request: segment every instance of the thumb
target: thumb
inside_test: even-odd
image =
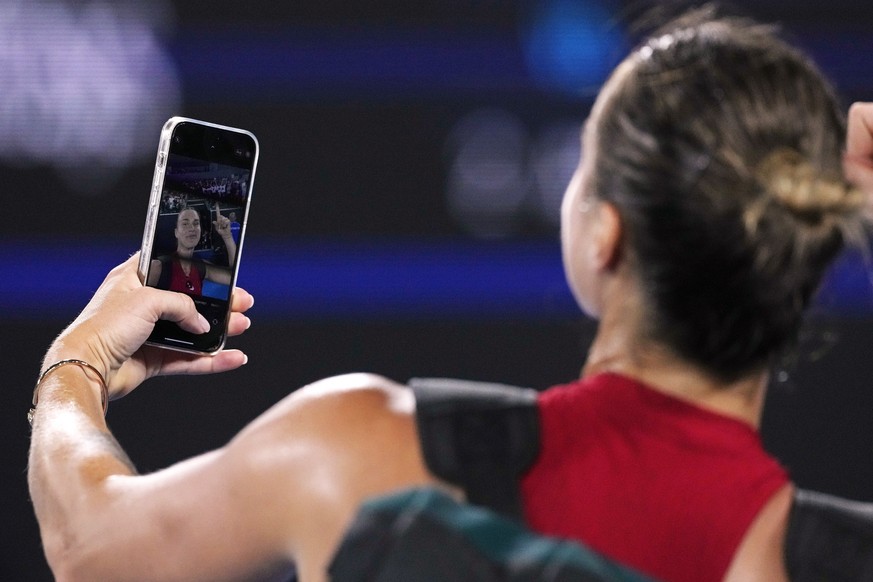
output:
[[[207,320],[197,311],[193,300],[190,296],[176,292],[147,288],[161,295],[160,300],[155,303],[159,311],[155,318],[171,321],[179,325],[183,330],[197,334],[206,333],[211,329]]]

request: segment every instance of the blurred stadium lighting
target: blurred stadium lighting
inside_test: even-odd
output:
[[[178,75],[158,32],[169,23],[170,6],[164,2],[131,2],[39,0],[0,0],[0,85],[4,94],[0,102],[0,162],[13,166],[52,167],[76,192],[95,194],[108,187],[123,170],[152,153],[161,124],[178,109],[181,99]]]
[[[451,217],[467,232],[481,238],[503,238],[517,235],[526,226],[545,227],[546,231],[557,232],[560,220],[560,206],[564,191],[579,161],[581,120],[564,120],[528,130],[519,118],[505,109],[483,108],[469,113],[455,125],[447,141],[448,161],[447,201]]]
[[[537,3],[526,25],[524,47],[527,63],[532,77],[543,89],[556,90],[579,95],[594,93],[604,81],[612,68],[623,55],[625,44],[623,33],[617,23],[611,20],[616,13],[615,7],[594,0],[551,0]]]
[[[485,238],[501,237],[512,234],[519,211],[526,198],[529,186],[527,171],[527,132],[520,120],[508,111],[497,108],[485,108],[471,112],[457,123],[447,141],[448,154],[450,161],[447,183],[447,199],[450,212],[457,222],[472,235]]]

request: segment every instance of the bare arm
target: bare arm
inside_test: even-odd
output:
[[[136,498],[126,496],[136,489],[125,484],[149,482],[151,478],[134,477],[133,467],[108,430],[102,416],[100,378],[89,369],[76,366],[64,366],[53,371],[40,386],[32,436],[28,477],[31,494],[49,562],[60,579],[74,579],[82,571],[84,579],[110,579],[116,576],[89,575],[87,567],[111,562],[111,557],[101,554],[97,542],[106,545],[106,540],[132,535],[141,525],[127,522],[122,516],[132,513],[130,504]],[[57,361],[72,358],[82,359],[92,364],[108,381],[110,396],[117,398],[132,390],[146,378],[157,374],[218,372],[235,368],[246,362],[246,356],[237,350],[227,350],[213,357],[203,357],[141,346],[158,318],[177,321],[183,328],[196,332],[208,329],[208,325],[196,311],[190,297],[142,286],[136,274],[136,255],[109,274],[92,300],[75,321],[56,339],[47,353],[44,368]],[[248,319],[240,313],[251,305],[251,296],[239,289],[234,298],[234,311],[230,325],[230,334],[238,334],[248,327]]]
[[[214,211],[215,213],[215,219],[212,226],[222,239],[225,246],[228,259],[228,264],[227,269],[206,263],[206,279],[219,284],[230,285],[231,281],[231,273],[233,269],[236,256],[237,245],[232,236],[230,228],[230,219],[220,214],[220,204],[216,202]]]
[[[263,475],[263,490],[271,490],[269,511],[283,516],[286,538],[303,582],[326,581],[326,570],[339,542],[363,500],[389,492],[416,486],[441,485],[425,468],[419,445],[414,419],[414,398],[410,390],[381,377],[365,374],[350,374],[320,381],[295,392],[250,425],[228,446],[250,462],[247,473]]]
[[[244,511],[230,517],[222,514],[236,495],[223,473],[227,469],[223,451],[209,453],[147,476],[137,476],[124,453],[106,429],[92,391],[78,369],[66,368],[52,379],[43,390],[34,429],[29,470],[31,493],[49,563],[58,580],[224,580],[243,579],[243,567],[255,562],[264,570],[279,569],[275,550],[251,534],[232,544],[221,541],[232,532],[247,531]],[[90,403],[71,396],[75,393],[91,397]],[[236,503],[247,501],[237,497]]]
[[[325,581],[329,561],[362,500],[385,492],[435,482],[424,467],[417,444],[410,391],[380,378],[360,374],[325,380],[292,394],[246,428],[227,446],[149,475],[137,477],[122,451],[104,428],[97,392],[80,370],[68,367],[46,391],[34,433],[40,435],[31,454],[31,483],[49,561],[59,579],[96,579],[164,581],[269,580],[286,573],[292,561],[305,582]],[[82,382],[81,404],[60,394],[68,383]]]
[[[743,538],[726,573],[724,582],[789,582],[784,557],[785,539],[788,519],[794,492],[793,486],[787,484],[775,494],[764,506],[750,526]]]
[[[323,581],[334,549],[363,498],[410,486],[435,483],[421,460],[413,415],[413,399],[409,390],[377,376],[356,374],[322,381],[291,394],[249,425],[226,446],[148,475],[139,475],[109,431],[102,416],[100,379],[88,369],[66,365],[49,375],[40,388],[32,436],[28,480],[48,560],[58,580],[124,580],[170,581],[271,580],[287,574],[293,560],[305,582]],[[190,297],[140,286],[134,259],[113,272],[80,317],[53,343],[46,362],[74,356],[92,362],[109,380],[110,395],[117,398],[135,388],[143,379],[156,374],[216,372],[240,366],[246,357],[233,349],[208,358],[140,347],[156,318],[172,319],[195,332],[200,324]],[[242,291],[235,297],[231,333],[240,333],[248,324],[241,311],[252,303]]]
[[[229,268],[221,267],[205,263],[204,262],[205,270],[205,279],[218,284],[230,285],[231,281],[231,272]]]
[[[220,213],[220,205],[216,201],[215,208],[215,219],[213,222],[213,226],[216,232],[220,235],[225,246],[228,258],[228,267],[233,269],[237,247],[232,235],[230,228],[231,224],[229,219]]]

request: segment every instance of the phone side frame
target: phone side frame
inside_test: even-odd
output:
[[[169,143],[172,132],[176,125],[185,119],[180,117],[173,117],[164,124],[160,135],[148,205],[146,218],[140,251],[140,255],[138,267],[138,273],[141,283],[146,286],[155,234],[157,218],[159,212],[162,187],[165,175],[167,158],[169,150]]]

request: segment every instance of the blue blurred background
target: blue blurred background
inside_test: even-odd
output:
[[[262,146],[239,282],[257,297],[252,331],[231,343],[248,351],[252,362],[243,370],[217,378],[160,379],[111,407],[110,426],[144,472],[224,443],[251,418],[299,385],[326,375],[367,369],[403,380],[413,375],[449,375],[543,387],[577,376],[594,325],[579,314],[563,281],[557,238],[558,210],[563,189],[579,157],[579,128],[602,81],[633,43],[634,24],[652,3],[582,0],[527,2],[467,0],[272,2],[192,1],[0,0],[0,178],[3,216],[0,237],[4,395],[2,485],[8,511],[0,540],[0,580],[49,580],[26,490],[27,409],[43,349],[80,309],[108,270],[139,246],[160,126],[169,116],[182,115],[250,129]],[[763,429],[766,444],[786,464],[800,484],[854,497],[873,499],[868,359],[873,335],[871,272],[858,255],[846,255],[828,278],[798,356],[771,389]],[[733,11],[782,24],[787,37],[807,50],[833,80],[845,101],[873,100],[873,7],[861,1],[750,0],[732,3]]]

